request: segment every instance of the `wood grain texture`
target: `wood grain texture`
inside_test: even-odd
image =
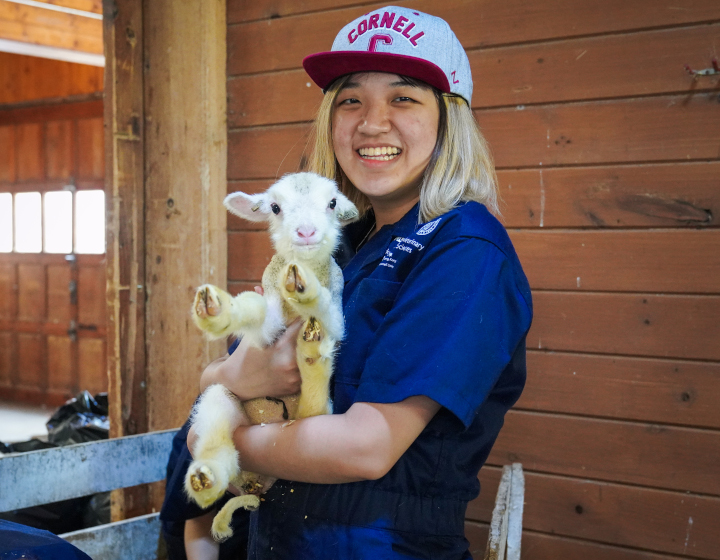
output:
[[[0,184],[11,183],[15,181],[16,175],[15,136],[15,130],[14,126],[0,126]]]
[[[77,144],[78,148],[77,157],[78,161],[77,170],[77,177],[83,179],[100,179],[104,177],[104,131],[102,118],[97,117],[92,119],[79,119],[76,124],[77,128]]]
[[[526,470],[637,485],[720,496],[720,480],[716,475],[717,458],[720,451],[720,431],[665,426],[656,424],[621,422],[580,417],[518,411],[510,411],[505,417],[505,424],[488,459],[488,464],[497,466],[520,461]]]
[[[720,214],[720,201],[717,196],[717,179],[720,175],[720,162],[707,162],[566,168],[505,170],[498,173],[502,215],[501,219],[507,227],[580,227],[584,228],[645,227],[717,227]]]
[[[521,0],[492,0],[478,4],[460,0],[450,0],[440,3],[435,0],[400,3],[440,17],[447,21],[466,49],[535,41],[644,29],[710,21],[720,19],[720,9],[713,0],[685,1],[681,9],[671,5],[660,9],[650,0],[632,2],[591,0],[550,0],[529,5]],[[228,75],[237,75],[272,70],[299,68],[303,57],[313,53],[329,50],[339,29],[355,18],[387,4],[373,3],[333,10],[314,12],[288,17],[272,18],[228,27]],[[281,13],[277,3],[255,5],[252,9],[253,19],[267,6],[276,13]],[[234,22],[243,17],[232,16]]]
[[[77,388],[77,384],[75,364],[73,357],[73,344],[69,337],[57,336],[47,336],[48,362],[48,390],[63,393],[71,397]]]
[[[74,174],[75,168],[75,144],[74,123],[70,120],[59,120],[48,122],[45,127],[45,165],[46,175],[48,179],[68,179]]]
[[[276,179],[287,173],[296,172],[302,169],[302,158],[307,148],[311,127],[307,124],[292,124],[284,126],[235,130],[228,133],[228,179],[233,180],[262,179]]]
[[[26,102],[43,99],[56,99],[102,92],[104,68],[30,56],[0,52],[0,66],[3,70],[0,74],[0,105]]]
[[[45,178],[44,153],[44,127],[39,123],[29,123],[16,126],[16,145],[17,179],[21,181],[30,180],[41,180]]]
[[[720,361],[720,346],[711,342],[720,339],[720,296],[684,296],[680,295],[549,292],[537,291],[533,293],[534,309],[534,320],[527,340],[528,348],[637,356],[709,360]]]
[[[228,279],[233,282],[242,281],[259,283],[265,268],[270,261],[273,251],[269,237],[264,231],[248,231],[246,232],[233,232],[228,235]]]
[[[72,9],[94,13],[98,14],[102,14],[102,0],[38,0],[45,3]]]
[[[475,114],[481,129],[488,140],[499,168],[533,167],[558,165],[699,159],[717,159],[720,145],[720,129],[714,125],[720,109],[716,94],[703,93],[689,96],[668,96],[611,101],[600,103],[581,103],[506,109],[476,110]]]
[[[197,394],[197,381],[206,364],[225,353],[223,342],[210,342],[194,324],[188,312],[198,286],[206,282],[225,287],[227,280],[227,254],[226,211],[221,203],[227,192],[226,73],[225,2],[159,0],[143,4],[144,63],[153,70],[144,74],[144,117],[148,125],[145,129],[145,188],[146,276],[148,280],[147,317],[148,330],[146,335],[149,409],[149,430],[174,428],[183,423]]]
[[[526,502],[523,522],[524,530],[655,551],[659,553],[717,559],[715,522],[720,514],[720,498],[631,486],[525,472]],[[492,511],[494,494],[498,488],[500,473],[498,468],[487,467],[482,469],[479,477],[483,489],[480,497],[469,504],[467,517],[473,520],[488,522]]]
[[[720,429],[720,416],[715,403],[720,402],[720,364],[703,362],[535,351],[531,350],[527,355],[528,375],[525,389],[516,407],[520,409],[641,421]]]
[[[16,387],[24,388],[28,388],[38,391],[43,392],[47,385],[47,360],[46,341],[44,336],[34,334],[18,333],[16,338],[17,344],[17,376],[15,380]]]
[[[631,231],[555,230],[543,231],[531,230],[511,231],[510,236],[533,289],[601,291],[716,294],[720,292],[720,230],[714,229],[705,231],[687,230]],[[676,270],[683,270],[683,275],[676,274]]]
[[[540,45],[535,44],[470,51],[469,56],[472,73],[477,84],[473,96],[473,107],[478,108],[637,96],[675,92],[691,95],[703,90],[717,90],[717,84],[711,77],[695,80],[683,69],[684,63],[696,68],[709,64],[705,52],[712,52],[713,45],[720,40],[720,25],[703,25],[697,27],[568,40]],[[308,121],[313,119],[322,98],[322,92],[301,68],[274,72],[238,76],[228,81],[228,115],[230,127],[253,126]]]
[[[45,267],[41,264],[20,264],[18,268],[17,276],[18,280],[18,287],[17,291],[18,303],[18,313],[17,318],[20,320],[43,322],[46,316],[47,311],[46,304],[46,280]]]
[[[103,101],[95,95],[88,95],[79,100],[68,102],[40,103],[42,104],[23,107],[8,107],[0,109],[0,125],[5,125],[36,122],[34,123],[42,123],[53,120],[89,118],[103,116]]]
[[[99,20],[23,4],[0,0],[0,38],[50,47],[77,51],[95,54],[103,54],[102,22]]]

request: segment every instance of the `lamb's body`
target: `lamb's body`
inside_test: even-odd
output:
[[[244,292],[235,297],[214,286],[206,285],[198,289],[192,311],[194,320],[203,331],[216,338],[234,334],[259,347],[271,344],[293,320],[300,316],[305,321],[297,340],[297,359],[302,381],[302,394],[279,399],[261,398],[242,403],[222,385],[213,385],[203,393],[193,413],[193,426],[198,437],[193,449],[194,461],[189,467],[185,483],[186,491],[200,506],[207,507],[221,497],[231,482],[244,494],[229,501],[213,521],[213,534],[218,540],[232,535],[229,523],[233,512],[239,507],[253,509],[259,506],[259,497],[275,480],[239,470],[238,456],[232,441],[233,431],[240,425],[270,423],[332,412],[328,392],[335,345],[343,336],[342,298],[343,280],[342,272],[332,257],[339,235],[340,225],[357,219],[357,210],[338,190],[333,182],[313,174],[303,173],[286,176],[261,195],[232,194],[224,201],[230,211],[253,221],[268,220],[276,253],[265,270],[262,279],[263,295],[253,292]]]

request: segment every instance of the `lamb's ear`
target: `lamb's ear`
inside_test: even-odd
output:
[[[256,222],[266,221],[269,215],[269,211],[264,204],[264,194],[257,194],[251,195],[241,192],[237,192],[229,195],[224,199],[224,205],[230,212],[245,219]]]
[[[345,196],[338,192],[336,196],[336,214],[342,226],[346,225],[355,221],[359,218],[359,212],[355,205]]]

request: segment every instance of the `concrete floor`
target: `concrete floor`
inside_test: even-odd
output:
[[[34,437],[47,437],[47,430],[45,424],[54,411],[54,409],[22,404],[0,401],[0,442],[7,443],[26,441]]]

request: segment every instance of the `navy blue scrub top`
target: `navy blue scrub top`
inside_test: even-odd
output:
[[[345,287],[343,299],[347,335],[338,352],[331,388],[335,414],[344,413],[355,402],[394,403],[415,395],[426,395],[443,407],[387,475],[378,480],[332,485],[278,481],[252,516],[249,558],[256,560],[274,559],[411,558],[455,559],[470,558],[464,534],[465,505],[479,494],[478,475],[502,426],[505,413],[518,399],[525,383],[525,338],[533,316],[529,285],[505,229],[480,203],[468,202],[428,223],[418,225],[418,205],[398,222],[379,229],[344,268]],[[363,223],[355,229],[358,237],[370,230]]]

